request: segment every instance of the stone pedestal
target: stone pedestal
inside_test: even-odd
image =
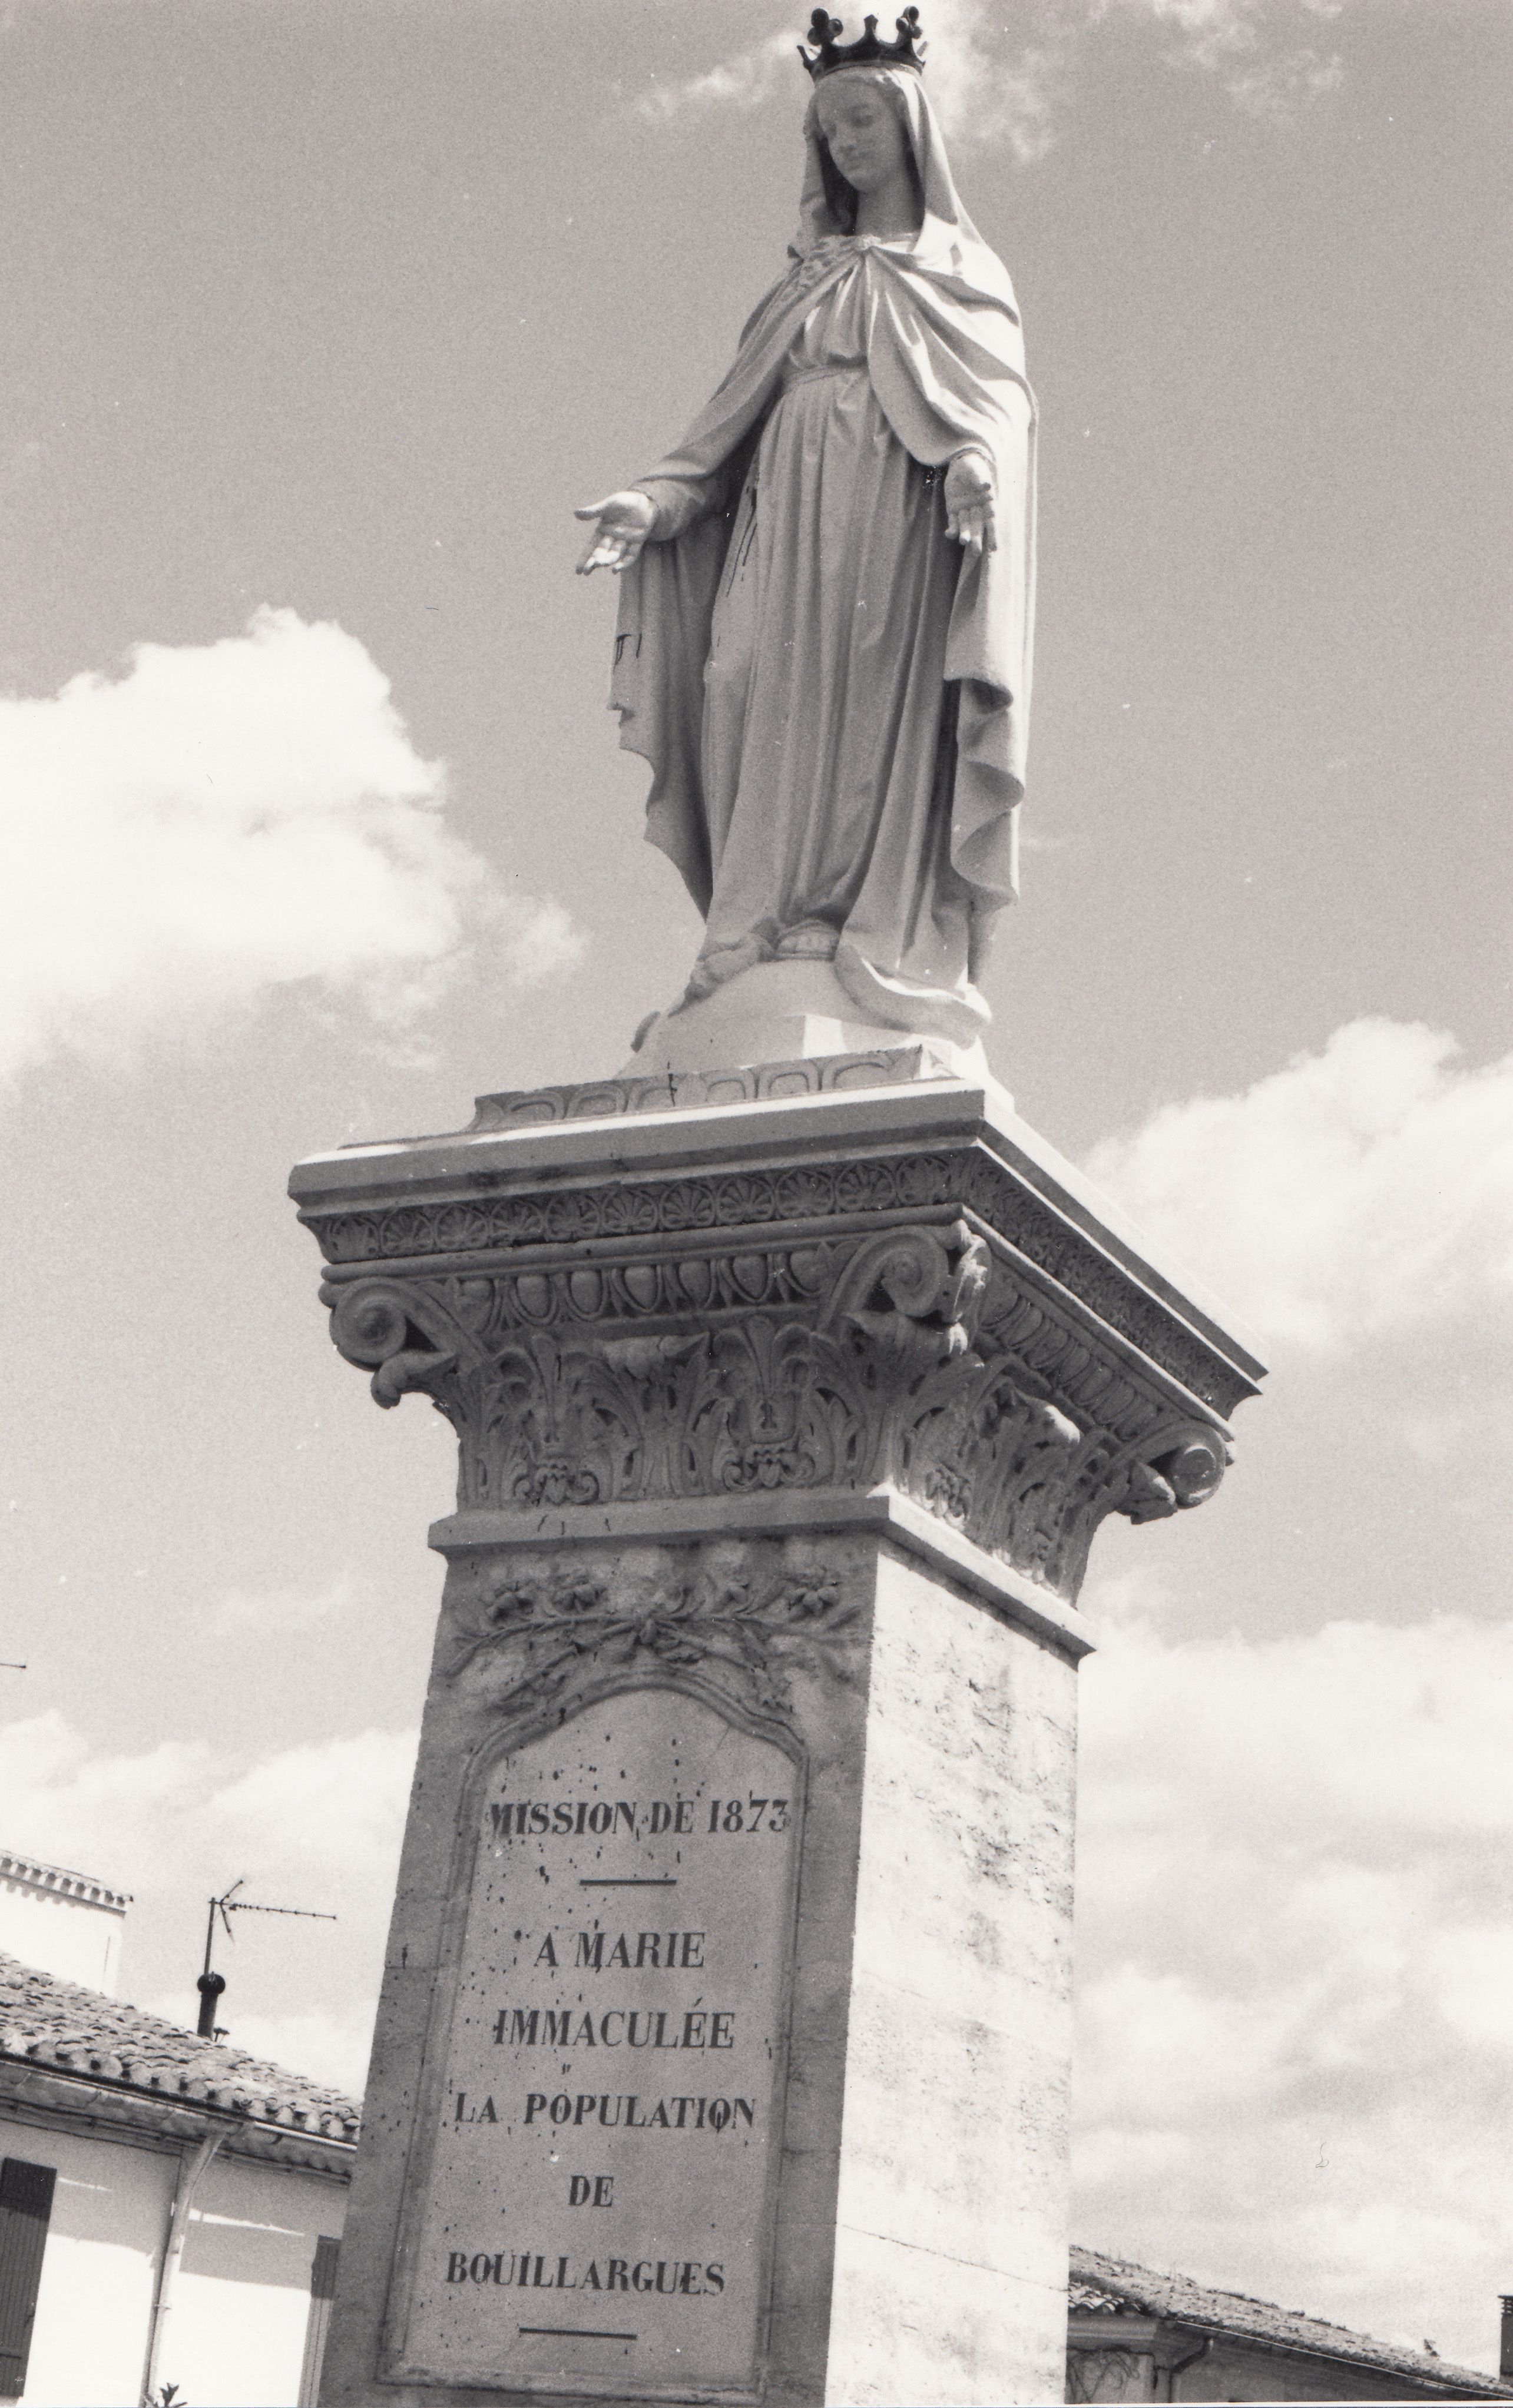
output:
[[[796,959],[757,963],[721,984],[701,1000],[652,1015],[637,1033],[628,1080],[656,1074],[723,1071],[733,1066],[782,1066],[797,1058],[837,1057],[875,1046],[882,1032],[858,1017],[858,1007],[843,988],[829,961]],[[884,1039],[894,1054],[912,1049],[935,1070],[985,1084],[1012,1111],[1012,1101],[992,1082],[983,1042],[960,1045],[923,1032],[914,1035],[890,1033]]]
[[[326,2404],[505,2400],[1004,2404],[1059,2397],[1066,2333],[1066,2165],[1075,1663],[1091,1643],[1074,1603],[1092,1533],[1109,1511],[1148,1519],[1202,1502],[1227,1461],[1226,1417],[1261,1369],[1207,1311],[1178,1291],[993,1093],[906,1049],[484,1098],[468,1133],[348,1149],[300,1166],[293,1188],[325,1253],[334,1340],[387,1406],[421,1389],[458,1431],[459,1510],[431,1533],[449,1564],[322,2396]]]

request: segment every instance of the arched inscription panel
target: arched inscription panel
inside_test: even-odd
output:
[[[402,2372],[514,2388],[635,2396],[693,2387],[739,2395],[756,2388],[766,2306],[771,2194],[776,2161],[800,1799],[798,1768],[785,1751],[679,1691],[637,1688],[610,1697],[504,1758],[488,1780],[441,2095],[415,2242]]]

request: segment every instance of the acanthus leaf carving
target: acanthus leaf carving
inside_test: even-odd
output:
[[[967,1221],[958,1218],[839,1240],[720,1244],[700,1232],[656,1259],[572,1258],[546,1268],[442,1275],[416,1268],[330,1287],[333,1336],[343,1355],[371,1371],[374,1396],[386,1406],[418,1388],[451,1420],[460,1440],[459,1504],[512,1513],[659,1499],[894,1485],[982,1546],[1063,1597],[1074,1597],[1097,1525],[1112,1511],[1141,1523],[1192,1507],[1214,1491],[1228,1458],[1225,1433],[1044,1293],[1027,1291]]]
[[[548,1334],[531,1330],[522,1342],[503,1349],[493,1360],[493,1394],[483,1422],[483,1438],[504,1435],[509,1448],[506,1475],[510,1500],[522,1507],[587,1504],[611,1499],[635,1487],[634,1464],[639,1446],[639,1413],[623,1376],[592,1347],[557,1345]],[[494,1501],[504,1502],[502,1486]]]
[[[865,1411],[851,1369],[833,1341],[801,1325],[754,1318],[714,1335],[703,1382],[689,1402],[686,1452],[703,1488],[736,1493],[851,1483],[865,1447]]]
[[[603,1243],[633,1232],[648,1237],[802,1220],[812,1225],[840,1215],[888,1214],[946,1204],[970,1211],[1217,1412],[1225,1414],[1255,1387],[1246,1374],[987,1151],[977,1148],[746,1169],[716,1176],[616,1182],[563,1193],[517,1191],[459,1201],[436,1200],[310,1208],[305,1212],[329,1263],[354,1267],[457,1254],[488,1254],[548,1243]],[[521,1273],[522,1285],[535,1292],[540,1309],[525,1316],[537,1319],[555,1310],[549,1281],[533,1268]],[[641,1310],[662,1310],[671,1299],[658,1295],[641,1268]]]

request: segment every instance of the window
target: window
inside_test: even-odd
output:
[[[334,2237],[318,2237],[311,2270],[310,2308],[298,2396],[298,2408],[316,2408],[322,2365],[335,2289],[339,2243]]]
[[[0,2162],[0,2398],[20,2398],[24,2386],[45,2244],[56,2177],[54,2169],[7,2157]]]

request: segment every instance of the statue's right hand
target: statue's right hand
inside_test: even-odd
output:
[[[635,563],[656,521],[656,508],[647,494],[633,489],[616,493],[595,504],[575,509],[578,520],[596,522],[595,532],[577,566],[577,573],[584,576],[602,565],[617,573]]]

